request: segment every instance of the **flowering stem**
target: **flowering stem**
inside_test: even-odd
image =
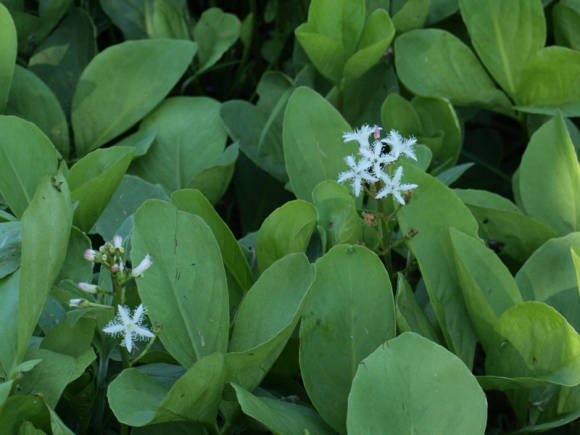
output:
[[[366,193],[374,200],[378,202],[379,208],[382,208],[382,204],[381,203],[376,197],[370,190],[366,184],[363,184],[363,187]]]

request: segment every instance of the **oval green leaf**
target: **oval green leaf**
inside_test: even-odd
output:
[[[4,5],[0,4],[0,114],[4,113],[5,108],[8,100],[15,66],[17,51],[17,35],[14,23],[10,14]]]

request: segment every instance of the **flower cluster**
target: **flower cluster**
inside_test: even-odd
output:
[[[358,153],[362,157],[357,161],[352,154],[344,158],[350,169],[339,174],[338,181],[342,183],[351,179],[355,195],[359,195],[365,183],[374,183],[381,182],[379,191],[374,198],[379,199],[391,194],[401,204],[405,204],[403,193],[417,187],[417,184],[401,184],[404,169],[400,165],[391,177],[391,165],[402,156],[407,156],[412,159],[418,160],[412,146],[416,144],[415,137],[404,138],[395,130],[391,130],[384,140],[380,138],[380,127],[376,126],[363,125],[360,129],[343,134],[344,142],[358,141],[359,145]],[[372,145],[368,140],[372,133],[373,139]]]

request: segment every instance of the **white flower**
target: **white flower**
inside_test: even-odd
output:
[[[97,285],[94,285],[89,283],[83,282],[79,282],[77,286],[78,286],[79,289],[88,293],[95,294],[97,291]]]
[[[369,135],[375,131],[376,126],[371,126],[364,124],[359,130],[355,129],[354,132],[347,132],[343,134],[343,142],[358,141],[359,143],[360,149],[366,148],[370,148],[369,139]]]
[[[378,181],[378,178],[373,175],[369,170],[372,166],[372,162],[364,158],[357,163],[352,155],[345,157],[345,161],[352,170],[345,171],[339,174],[338,181],[340,183],[352,178],[352,186],[353,186],[355,195],[358,196],[361,190],[363,181],[374,182]]]
[[[388,194],[392,194],[397,200],[400,204],[404,205],[405,203],[401,193],[418,187],[416,184],[400,184],[403,173],[403,169],[400,165],[396,170],[392,179],[387,174],[383,173],[380,178],[385,183],[385,187],[378,192],[376,196],[377,199],[387,196]]]
[[[406,155],[414,160],[417,160],[416,154],[411,147],[416,144],[416,138],[412,137],[406,139],[401,136],[400,133],[393,129],[392,129],[387,136],[387,137],[381,141],[391,146],[390,154],[393,161],[397,159],[402,155]]]
[[[390,163],[396,160],[389,154],[383,152],[383,144],[379,141],[375,141],[372,148],[362,149],[359,150],[360,154],[367,160],[371,162],[373,174],[377,177],[382,173],[382,166]]]
[[[144,306],[141,303],[134,311],[132,317],[130,314],[130,308],[119,305],[117,315],[102,331],[113,336],[123,335],[123,339],[121,343],[130,353],[133,348],[133,342],[140,339],[153,338],[154,334],[149,330],[141,325],[143,321],[146,310]]]
[[[69,300],[69,307],[74,308],[80,307],[81,305],[85,300],[81,298],[74,298]]]
[[[151,259],[149,254],[147,254],[137,267],[132,270],[132,276],[135,277],[141,277],[145,271],[151,267],[152,263]]]

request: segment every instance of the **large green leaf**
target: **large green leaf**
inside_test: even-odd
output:
[[[570,249],[580,249],[580,233],[576,232],[560,238],[550,240],[536,250],[516,274],[516,280],[524,300],[532,300],[541,301],[556,308],[580,334],[580,305],[578,301],[580,297],[574,263],[570,255]]]
[[[351,194],[346,187],[333,180],[326,180],[317,185],[312,192],[313,202],[316,208],[318,228],[323,238],[323,247],[325,251],[338,244],[345,243],[354,243],[362,241],[363,237],[363,222],[358,213],[355,201]]]
[[[213,165],[205,169],[195,176],[193,178],[189,184],[189,187],[200,190],[209,201],[213,204],[217,204],[227,190],[229,186],[235,170],[235,164],[239,155],[239,146],[237,142],[225,148],[224,152],[218,158]]]
[[[258,279],[243,299],[234,319],[229,351],[226,355],[226,364],[228,368],[228,379],[249,390],[254,390],[279,356],[299,321],[316,272],[302,252],[288,255],[272,264]]]
[[[14,71],[17,52],[17,37],[15,25],[10,14],[4,5],[0,4],[0,114],[4,113],[5,108],[8,100]]]
[[[150,182],[161,184],[169,192],[188,187],[193,178],[205,169],[213,165],[220,157],[224,149],[227,136],[219,115],[221,105],[218,101],[204,97],[175,97],[166,100],[140,124],[140,128],[151,130],[156,132],[155,140],[146,155],[136,160],[132,166],[132,172]]]
[[[343,143],[342,134],[352,130],[336,109],[321,96],[311,89],[304,87],[299,87],[293,93],[289,100],[284,119],[283,135],[284,157],[287,171],[292,189],[298,198],[310,201],[312,189],[320,182],[327,179],[337,179],[339,173],[347,169],[344,159],[348,154],[353,154],[357,148],[353,142]]]
[[[259,421],[275,434],[296,435],[303,435],[306,433],[313,435],[332,434],[333,432],[315,412],[311,408],[267,397],[262,397],[256,396],[236,384],[232,384],[239,402],[244,413]]]
[[[39,318],[50,289],[59,272],[65,259],[72,223],[73,214],[69,189],[65,179],[62,174],[52,176],[45,176],[41,181],[28,207],[22,216],[21,222],[22,228],[22,247],[18,307],[18,362],[22,359]]]
[[[441,343],[440,333],[435,330],[419,303],[414,292],[402,273],[397,273],[397,288],[395,301],[396,307],[396,313],[397,327],[398,331],[403,332],[409,331],[417,333],[437,343]]]
[[[145,2],[145,25],[147,33],[151,38],[164,38],[190,40],[189,23],[189,10],[181,4],[165,0],[149,0]]]
[[[580,1],[576,0],[561,0],[552,7],[552,14],[555,38],[558,45],[562,45],[567,46],[576,50],[580,50],[580,36],[577,31],[580,26]]]
[[[190,63],[197,46],[189,41],[163,40],[152,40],[128,41],[110,47],[101,52],[90,62],[81,75],[74,94],[71,115],[77,153],[83,155],[113,139],[130,128],[155,107],[170,91],[180,78]]]
[[[299,252],[305,252],[316,224],[317,220],[316,209],[310,203],[299,200],[295,200],[287,203],[275,210],[263,223],[259,230],[256,247],[256,251],[258,267],[261,272],[267,269],[272,263],[290,253]]]
[[[407,0],[402,6],[393,16],[393,22],[398,34],[415,29],[424,27],[424,25],[427,19],[430,6],[431,0]]]
[[[395,335],[395,314],[392,288],[388,275],[380,259],[371,251],[361,246],[339,245],[332,249],[315,263],[317,275],[304,311],[300,329],[300,367],[304,385],[313,404],[327,423],[341,433],[346,432],[347,397],[359,362],[372,352],[377,346]]]
[[[409,203],[399,211],[397,216],[403,235],[412,229],[418,230],[418,234],[407,243],[417,259],[429,297],[446,342],[450,349],[460,357],[468,366],[472,365],[476,341],[476,337],[467,312],[457,277],[452,248],[447,229],[454,227],[467,234],[475,237],[477,233],[477,223],[467,208],[455,194],[438,180],[407,164],[405,171],[408,181],[418,185]]]
[[[130,164],[135,151],[132,147],[125,147],[115,146],[106,149],[96,150],[88,154],[72,166],[67,176],[67,180],[70,187],[72,200],[78,203],[74,212],[74,224],[87,233],[91,229],[110,200]]]
[[[580,116],[580,83],[576,80],[580,72],[580,52],[565,47],[551,46],[537,51],[523,66],[516,96],[517,103],[522,106],[536,106],[556,108],[561,108],[569,116]]]
[[[544,47],[546,38],[546,27],[543,6],[540,0],[517,0],[513,1],[493,0],[480,1],[476,0],[460,0],[459,3],[462,17],[467,27],[475,50],[490,73],[502,88],[512,97],[516,94],[521,70],[526,61],[538,50]]]
[[[20,217],[30,202],[38,184],[45,174],[53,174],[57,171],[60,155],[42,131],[32,123],[13,116],[0,116],[0,168],[0,191],[10,209],[15,216]]]
[[[73,432],[67,428],[56,413],[47,404],[42,397],[30,395],[13,395],[6,400],[3,407],[0,407],[0,421],[2,421],[2,433],[9,434],[20,434],[19,429],[24,427],[24,430],[30,430],[31,424],[43,431],[42,433],[51,433],[54,435],[73,435]],[[33,432],[34,435],[40,434],[38,432]],[[28,435],[31,432],[23,432]]]
[[[485,395],[475,378],[461,360],[444,348],[419,335],[412,333],[405,333],[400,336],[388,341],[361,362],[354,378],[348,401],[348,413],[347,422],[348,432],[353,434],[372,433],[383,433],[387,427],[390,432],[400,434],[406,433],[471,434],[485,434],[487,414],[487,403]]]
[[[221,250],[224,264],[228,271],[234,278],[240,288],[245,292],[252,286],[253,280],[252,273],[246,258],[240,246],[229,228],[202,193],[197,190],[189,189],[185,189],[173,193],[171,199],[178,209],[200,216],[211,229]]]
[[[109,17],[114,24],[121,30],[126,39],[143,39],[148,36],[146,31],[144,9],[145,0],[127,0],[120,2],[117,0],[99,0],[99,3],[103,10]]]
[[[549,226],[522,213],[518,207],[507,199],[499,195],[484,190],[466,189],[455,189],[454,191],[468,207],[478,222],[480,235],[490,241],[500,243],[500,256],[504,256],[514,261],[519,265],[523,264],[533,252],[549,239],[556,236],[555,231]]]
[[[111,240],[119,231],[123,224],[137,209],[143,202],[149,199],[157,199],[168,200],[169,198],[160,185],[156,185],[149,183],[138,177],[131,175],[124,175],[108,203],[106,207],[101,214],[92,231],[99,233],[106,240]]]
[[[241,24],[236,15],[225,13],[219,8],[214,7],[205,10],[201,15],[193,30],[193,36],[198,45],[199,73],[205,71],[216,63],[229,48],[236,42],[240,35]]]
[[[179,210],[170,203],[157,200],[148,200],[135,212],[131,256],[133,264],[137,264],[149,253],[153,264],[143,277],[137,280],[138,291],[144,305],[148,308],[149,316],[153,322],[161,326],[160,339],[167,350],[181,365],[188,368],[201,358],[214,352],[225,352],[227,346],[229,323],[228,294],[226,277],[219,246],[211,230],[201,218]]]
[[[534,378],[540,381],[567,386],[575,386],[580,384],[580,336],[561,314],[551,307],[541,302],[530,301],[522,303],[504,312],[497,323],[496,328],[497,333],[502,336],[503,341],[487,352],[486,367],[487,373],[510,378]]]
[[[435,96],[449,99],[453,104],[461,106],[477,106],[512,116],[511,104],[505,94],[496,88],[494,84],[470,48],[449,32],[438,29],[420,29],[408,32],[397,38],[395,42],[395,58],[398,75],[405,86],[414,93],[423,96]]]
[[[47,135],[58,150],[64,157],[69,155],[69,132],[66,118],[58,100],[48,86],[32,72],[17,65],[14,74],[7,107],[5,114],[18,116],[34,123]]]
[[[580,169],[576,153],[562,116],[559,114],[536,131],[533,135],[523,155],[518,173],[519,194],[526,213],[536,219],[549,225],[561,236],[580,229]]]
[[[150,424],[174,421],[190,421],[214,424],[224,384],[224,359],[222,353],[214,353],[199,360],[170,388],[159,383],[150,376],[135,368],[126,369],[112,381],[108,388],[107,395],[111,409],[119,421],[131,426],[142,426]]]
[[[499,318],[504,311],[522,302],[522,298],[517,285],[510,272],[493,251],[486,246],[479,240],[451,227],[450,233],[458,275],[466,306],[473,326],[485,350],[490,348],[503,340],[496,333],[494,329]]]
[[[337,85],[342,79],[344,66],[347,60],[355,51],[362,33],[365,20],[365,0],[312,0],[308,12],[308,22],[301,25],[295,31],[296,37],[312,62],[321,74]]]
[[[17,340],[17,325],[18,303],[18,294],[20,271],[16,272],[4,278],[0,279],[0,318],[2,318],[2,322],[0,322],[0,333],[3,338],[0,342],[0,372],[6,380],[16,362]]]
[[[89,14],[83,8],[73,8],[55,30],[35,51],[28,62],[29,69],[42,79],[55,94],[65,112],[70,114],[73,94],[79,78],[83,70],[97,53],[96,34],[95,26]]]

